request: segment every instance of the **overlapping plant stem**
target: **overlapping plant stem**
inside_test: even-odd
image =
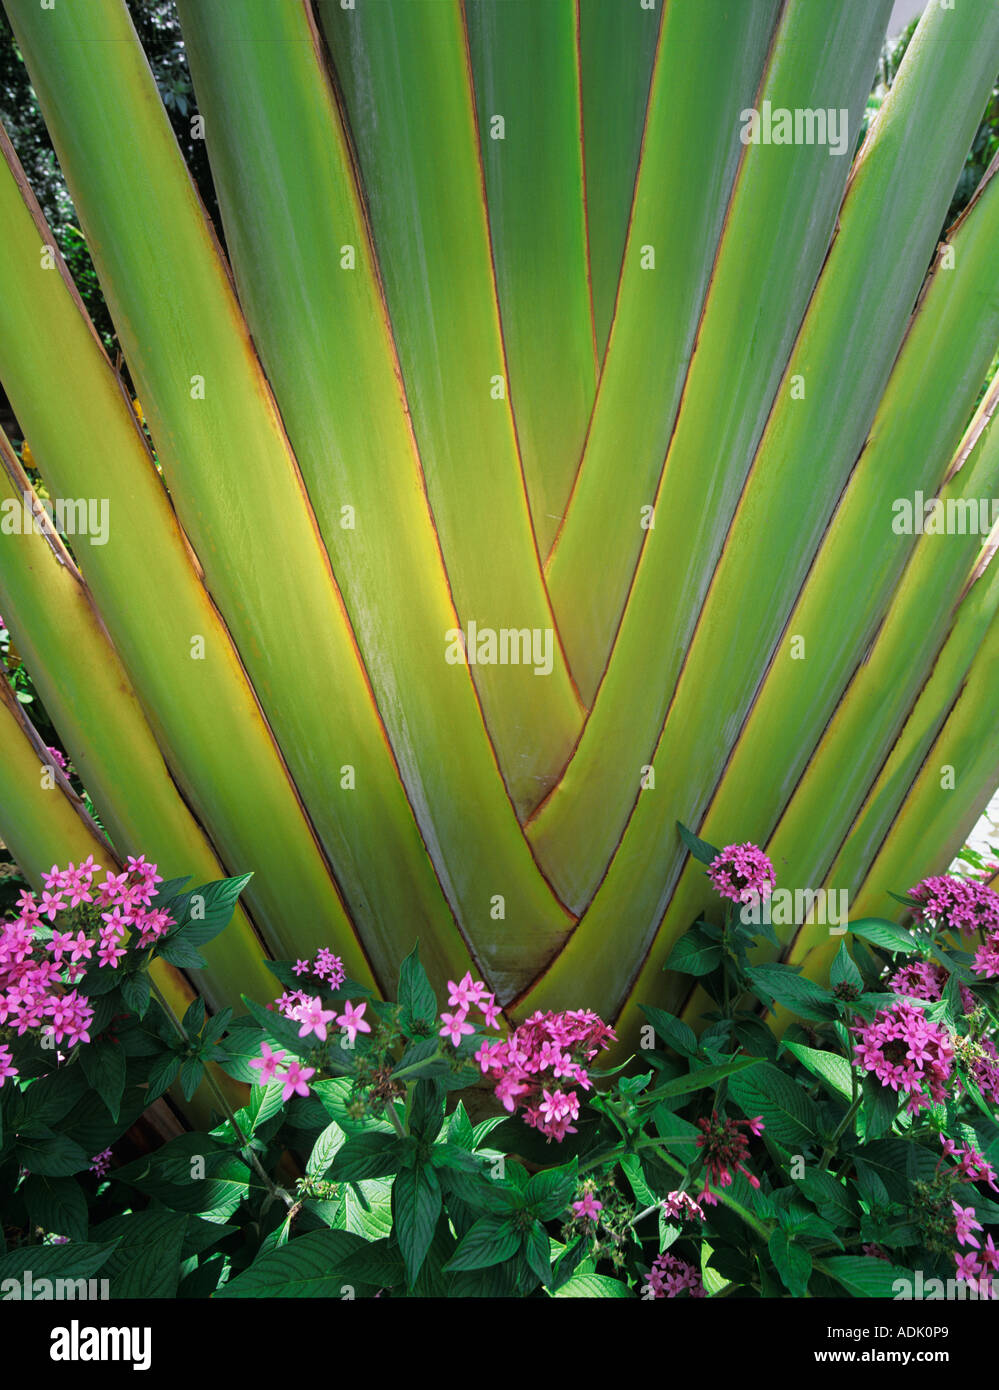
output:
[[[536,870],[494,755],[467,665],[445,662],[445,633],[460,626],[423,485],[419,459],[398,377],[397,359],[343,130],[324,71],[317,41],[300,6],[249,5],[244,12],[242,40],[234,46],[225,12],[181,1],[197,97],[207,118],[217,190],[242,303],[288,430],[409,797],[410,807],[451,905],[502,998],[524,983],[557,949],[573,921]],[[280,183],[285,191],[266,217],[258,215],[259,188]],[[493,894],[502,894],[505,924],[499,932],[490,913]],[[330,232],[341,253],[329,255]],[[465,795],[475,795],[472,815]]]
[[[70,187],[149,428],[149,443],[56,254],[7,142],[0,174],[0,377],[52,495],[109,499],[108,544],[74,543],[75,562],[43,536],[4,537],[0,599],[48,709],[120,851],[141,848],[178,873],[254,872],[246,905],[267,949],[286,958],[332,946],[356,980],[386,987],[416,938],[434,982],[480,974],[515,1015],[579,1005],[615,1019],[628,1047],[635,1000],[683,1007],[661,965],[672,942],[711,901],[700,865],[686,865],[677,818],[717,843],[766,842],[782,884],[847,888],[864,910],[891,912],[882,894],[941,868],[999,778],[988,688],[995,671],[999,578],[980,537],[895,534],[892,501],[922,493],[956,501],[994,494],[999,475],[992,392],[961,439],[999,340],[999,179],[988,182],[936,252],[942,221],[995,76],[999,12],[986,0],[929,8],[857,159],[856,138],[891,1],[832,8],[801,0],[626,7],[617,0],[409,0],[343,9],[337,0],[241,0],[237,31],[228,6],[177,0],[233,276],[186,173],[123,0],[87,7],[4,0]],[[19,754],[0,775],[0,830],[32,873],[90,833],[63,798],[52,830]],[[746,107],[845,113],[842,155],[820,141],[746,146],[739,138]],[[467,665],[444,655],[472,625],[553,638],[547,675],[526,659]],[[248,919],[216,942],[210,992],[235,995],[262,967]],[[827,946],[808,933],[786,943],[808,972],[823,971]],[[2,498],[21,496],[28,482],[3,443]]]
[[[632,754],[636,783],[643,762],[655,768],[655,790],[641,793],[609,868],[566,949],[521,1006],[542,1006],[571,978],[599,1008],[631,991],[644,999],[662,988],[658,971],[673,930],[682,930],[690,920],[660,932],[651,956],[645,956],[661,923],[684,858],[673,824],[677,816],[697,827],[777,646],[826,527],[868,435],[929,262],[949,197],[994,76],[992,55],[999,40],[999,13],[988,13],[988,40],[973,71],[966,41],[982,16],[967,16],[968,31],[940,27],[940,12],[928,13],[850,180],[835,236],[794,348],[688,651],[654,756]],[[900,239],[888,250],[876,231],[889,211],[899,219]],[[834,598],[838,605],[859,605],[866,592],[851,585]],[[628,610],[632,609],[650,554],[644,552]],[[795,376],[804,377],[803,399],[789,389]],[[636,952],[648,961],[636,982]],[[760,780],[775,776],[775,769],[759,768]],[[943,108],[950,114],[943,126],[937,120]],[[751,819],[752,802],[740,808]]]
[[[107,867],[118,867],[118,861],[103,835],[57,768],[53,777],[43,781],[41,770],[51,764],[46,748],[4,679],[0,681],[0,835],[37,891],[41,886],[41,875],[55,864],[81,863],[90,855]],[[151,966],[153,978],[172,1008],[182,1015],[196,994],[181,972],[159,959]]]
[[[0,611],[36,684],[41,699],[118,852],[138,856],[155,843],[163,878],[190,876],[194,887],[226,876],[226,870],[178,792],[119,657],[95,609],[78,569],[44,512],[5,435],[0,430],[0,498],[31,506],[39,519],[38,527],[7,548],[0,574]],[[233,992],[266,993],[273,978],[264,966],[262,948],[243,909],[238,904],[226,934],[205,946],[207,964],[198,985],[211,1003],[231,999]],[[43,861],[45,870],[77,856],[62,854]]]
[[[764,145],[747,147],[733,192],[661,481],[654,476],[643,500],[655,502],[655,528],[649,531],[592,712],[572,761],[557,788],[529,826],[528,834],[552,879],[576,909],[590,900],[635,804],[641,767],[650,761],[711,577],[827,248],[848,173],[848,158],[831,157],[825,146],[803,144],[779,151]],[[869,7],[864,33],[849,44],[815,7],[791,5],[783,15],[761,85],[762,99],[789,110],[812,98],[849,111],[849,129],[856,128],[880,31],[877,6]],[[633,413],[626,366],[639,348],[615,329],[580,481],[594,474],[604,489],[619,489],[618,435],[622,416]],[[592,517],[585,511],[569,516],[560,545],[581,543],[585,532],[601,562],[608,544],[620,545],[620,536],[593,528]],[[622,281],[622,297],[629,277],[641,285],[632,247]],[[851,216],[845,209],[838,237],[849,237]],[[750,340],[733,352],[740,324]],[[588,813],[594,798],[604,807],[600,819]],[[844,295],[854,292],[851,278],[838,280]],[[657,274],[643,281],[672,284],[672,277]],[[807,486],[814,470],[801,468],[801,486]],[[636,519],[642,496],[627,499]],[[622,325],[635,321],[622,302]],[[617,351],[624,352],[619,376],[614,376]],[[671,634],[669,642],[651,639],[658,631]],[[792,517],[796,498],[787,496]]]

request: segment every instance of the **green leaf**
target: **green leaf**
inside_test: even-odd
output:
[[[344,1193],[335,1225],[364,1236],[369,1241],[389,1235],[392,1230],[392,1192],[395,1181],[391,1178],[366,1180],[362,1182],[349,1184]]]
[[[182,1028],[192,1039],[200,1034],[205,1020],[205,1000],[198,995],[191,1003],[186,1010],[182,1020]]]
[[[482,1269],[499,1264],[513,1256],[520,1249],[522,1241],[521,1231],[511,1218],[497,1215],[488,1215],[476,1221],[459,1245],[458,1249],[446,1267],[451,1272]]]
[[[243,875],[225,879],[201,886],[178,896],[173,905],[171,913],[177,922],[177,927],[171,931],[169,940],[182,939],[193,947],[205,945],[221,933],[230,922],[240,893],[252,877],[252,872]]]
[[[463,1104],[459,1099],[449,1119],[447,1132],[449,1142],[464,1150],[471,1152],[475,1146],[474,1129]]]
[[[346,1135],[335,1121],[329,1124],[316,1140],[306,1166],[306,1172],[309,1177],[322,1178],[328,1171],[335,1157],[345,1141]]]
[[[430,1026],[436,1023],[438,1010],[437,999],[420,959],[417,944],[403,962],[400,968],[399,989],[399,1003],[403,1011],[401,1019],[403,1030],[409,1037],[413,1034],[415,1025],[420,1024]]]
[[[415,1147],[412,1139],[402,1140],[395,1133],[373,1132],[362,1132],[348,1139],[337,1152],[330,1167],[330,1178],[335,1181],[352,1181],[389,1176],[398,1173],[405,1157]]]
[[[411,1095],[409,1126],[411,1132],[417,1139],[430,1144],[437,1136],[442,1128],[444,1117],[444,1090],[440,1083],[432,1079],[417,1081]]]
[[[640,1005],[641,1010],[649,1020],[660,1039],[683,1056],[690,1057],[696,1056],[698,1049],[698,1040],[692,1029],[671,1013],[651,1006]]]
[[[729,1082],[729,1094],[749,1118],[762,1114],[768,1137],[785,1147],[809,1144],[817,1140],[819,1133],[818,1111],[810,1098],[787,1074],[771,1063],[761,1062],[750,1072],[732,1077]]]
[[[842,941],[839,950],[830,967],[830,980],[833,985],[843,983],[853,985],[862,992],[864,987],[863,977],[847,949],[846,942]]]
[[[188,1058],[183,1060],[180,1071],[180,1080],[182,1091],[186,1100],[190,1101],[200,1085],[204,1072],[204,1066],[200,1058]]]
[[[794,1297],[803,1297],[806,1291],[812,1268],[812,1257],[807,1250],[797,1244],[790,1238],[785,1230],[778,1228],[771,1233],[768,1244],[768,1250],[775,1266],[785,1286]]]
[[[123,1000],[127,1008],[139,1018],[143,1018],[148,1007],[151,994],[151,987],[148,975],[144,969],[124,977],[121,982],[121,991]]]
[[[899,1110],[899,1097],[897,1092],[884,1085],[874,1076],[868,1074],[861,1082],[864,1098],[859,1114],[862,1127],[862,1136],[867,1143],[880,1139],[890,1131]]]
[[[551,1247],[549,1236],[541,1222],[535,1222],[527,1231],[524,1241],[524,1253],[530,1268],[545,1287],[549,1286],[552,1280]]]
[[[173,1083],[176,1078],[181,1066],[181,1058],[174,1052],[170,1051],[165,1053],[153,1063],[148,1076],[148,1098],[150,1104],[161,1096]]]
[[[577,1273],[565,1283],[554,1291],[553,1296],[557,1298],[629,1298],[634,1297],[627,1285],[620,1281],[604,1275],[588,1273],[581,1274]]]
[[[687,849],[698,862],[709,865],[719,856],[721,850],[698,837],[681,822],[677,821],[677,828],[680,838]]]
[[[829,1275],[844,1287],[853,1297],[882,1298],[894,1298],[898,1291],[895,1286],[898,1280],[906,1281],[905,1287],[911,1292],[913,1281],[913,1272],[874,1257],[842,1255],[823,1258],[822,1262],[816,1262],[816,1268]]]
[[[574,1159],[565,1167],[542,1170],[530,1178],[524,1191],[524,1202],[541,1221],[553,1220],[565,1211],[578,1183],[578,1161]]]
[[[17,1193],[26,1204],[30,1221],[33,1226],[40,1226],[46,1233],[65,1236],[72,1242],[82,1242],[86,1240],[88,1220],[88,1206],[83,1190],[77,1182],[69,1177],[47,1177],[33,1173],[21,1185]]]
[[[856,1198],[850,1188],[824,1169],[808,1168],[797,1184],[804,1194],[816,1207],[821,1215],[835,1227],[850,1229],[855,1227],[859,1219],[859,1208]]]
[[[701,976],[709,973],[718,966],[722,957],[722,947],[712,941],[698,927],[693,927],[681,936],[664,964],[663,969],[696,976]]]
[[[652,1094],[657,1098],[665,1099],[687,1094],[702,1089],[713,1086],[719,1081],[760,1065],[762,1060],[758,1058],[736,1057],[729,1061],[705,1067],[657,1086]]]
[[[822,1021],[836,1017],[838,1012],[836,1003],[828,990],[810,980],[803,978],[790,968],[780,964],[767,964],[748,968],[746,972],[757,992],[765,999],[775,1000],[802,1017],[815,1021]]]
[[[785,1046],[807,1069],[820,1078],[833,1094],[848,1100],[852,1100],[852,1069],[848,1060],[836,1053],[811,1048],[798,1043],[791,1042]]]
[[[415,1282],[433,1240],[442,1205],[441,1187],[435,1170],[428,1163],[400,1171],[393,1186],[392,1205],[395,1233],[404,1258],[410,1285]]]
[[[103,1240],[120,1239],[104,1271],[111,1281],[111,1298],[173,1298],[176,1294],[181,1272],[181,1254],[190,1218],[185,1214],[162,1209],[151,1209],[114,1217],[95,1228],[93,1235]]]
[[[90,1085],[101,1097],[108,1108],[113,1120],[117,1121],[126,1082],[126,1057],[122,1048],[108,1041],[97,1040],[80,1051],[80,1063]]]
[[[117,1241],[98,1243],[72,1243],[60,1246],[23,1246],[0,1258],[0,1282],[9,1278],[22,1280],[29,1269],[34,1280],[45,1279],[87,1279],[95,1275],[107,1262],[116,1248]],[[51,1288],[47,1294],[51,1298]]]
[[[876,918],[865,918],[848,924],[850,932],[867,940],[884,949],[895,953],[912,954],[918,951],[918,945],[910,932],[888,920]]]
[[[215,1296],[221,1298],[343,1298],[350,1284],[339,1267],[368,1244],[361,1237],[349,1231],[325,1229],[297,1237],[278,1249],[260,1254],[251,1266],[220,1289]]]
[[[36,1138],[18,1138],[14,1151],[18,1162],[31,1173],[49,1177],[69,1177],[90,1167],[90,1157],[83,1148],[66,1134],[52,1134]]]

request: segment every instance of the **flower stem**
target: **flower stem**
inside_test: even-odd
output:
[[[250,1145],[248,1138],[244,1135],[233,1110],[207,1065],[204,1068],[204,1075],[222,1111],[237,1137],[241,1151],[248,1159],[262,1180],[272,1198],[280,1198],[290,1209],[293,1205],[293,1199],[285,1190],[276,1185],[263,1167]],[[150,974],[148,978],[153,993],[180,1037],[190,1047],[191,1039],[167,1000]]]

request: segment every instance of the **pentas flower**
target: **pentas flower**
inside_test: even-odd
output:
[[[979,929],[989,932],[999,930],[999,894],[981,883],[949,875],[940,875],[926,878],[909,890],[909,896],[916,899],[920,905],[915,911],[917,918],[936,927],[959,931],[969,934]]]
[[[983,976],[999,976],[999,931],[988,934],[984,943],[979,947],[971,964],[971,969],[977,974]]]
[[[326,982],[327,986],[332,990],[338,989],[344,982],[346,978],[345,969],[341,958],[335,955],[327,948],[321,948],[316,955],[313,972],[318,978]]]
[[[95,898],[91,891],[96,876],[103,871],[91,855],[78,865],[71,862],[64,870],[55,865],[42,876],[45,887],[39,899],[26,890],[18,894],[16,919],[0,922],[0,1021],[21,1036],[32,1030],[43,1030],[47,1036],[71,1046],[88,1041],[93,1011],[88,1001],[71,988],[87,973],[88,963],[95,959],[102,968],[116,968],[127,953],[123,940],[128,930],[140,931],[139,946],[147,946],[174,923],[165,911],[147,911],[139,904],[150,901],[155,884],[161,882],[154,864],[132,856],[122,874],[108,873]],[[44,918],[61,921],[44,942],[36,933]],[[95,928],[94,909],[104,909]]]
[[[661,1201],[661,1208],[664,1215],[668,1218],[681,1221],[687,1218],[705,1220],[705,1214],[700,1204],[696,1201],[685,1191],[676,1190],[668,1194],[666,1198]]]
[[[65,775],[68,771],[68,764],[66,758],[60,750],[52,746],[47,746],[46,750],[52,758],[53,764],[59,768]]]
[[[769,899],[776,884],[776,876],[772,862],[759,847],[750,842],[740,845],[735,844],[724,847],[708,867],[707,874],[713,886],[720,895],[736,902],[751,903],[757,898],[764,900]]]
[[[971,1249],[964,1253],[953,1251],[957,1278],[963,1280],[979,1297],[992,1300],[999,1296],[992,1273],[999,1265],[999,1252],[995,1248],[990,1235],[984,1247],[979,1250]]]
[[[323,1010],[320,996],[314,996],[299,1006],[295,1012],[295,1017],[302,1025],[299,1031],[299,1037],[306,1037],[311,1032],[315,1033],[316,1037],[323,1041],[327,1040],[327,1025],[336,1018],[336,1010]]]
[[[367,1004],[363,1002],[356,1006],[348,1001],[343,1014],[337,1017],[336,1022],[347,1035],[349,1044],[353,1046],[358,1032],[371,1033],[371,1026],[362,1018]]]
[[[476,1032],[474,1026],[467,1022],[469,1009],[474,1006],[481,1012],[486,1026],[497,1028],[500,1011],[493,994],[487,990],[482,982],[473,982],[470,972],[466,972],[461,982],[448,981],[448,1003],[454,1007],[454,1013],[441,1012],[439,1036],[448,1038],[456,1048],[463,1038]]]
[[[458,1046],[463,1035],[472,1035],[475,1031],[474,1026],[466,1022],[466,1015],[464,1010],[459,1010],[453,1015],[444,1011],[441,1015],[441,1021],[443,1025],[439,1031],[439,1036],[449,1038],[454,1046]]]
[[[0,1088],[2,1088],[6,1079],[15,1077],[19,1074],[18,1070],[13,1064],[13,1059],[10,1050],[6,1045],[0,1044]]]
[[[907,997],[935,1001],[940,1000],[949,978],[949,973],[944,965],[926,960],[917,960],[898,969],[888,980],[888,988],[893,992]],[[978,1006],[974,994],[962,983],[959,987],[964,1011],[970,1014]]]
[[[980,1249],[979,1242],[972,1232],[983,1230],[983,1226],[975,1218],[975,1211],[973,1207],[962,1208],[957,1201],[952,1201],[955,1223],[955,1236],[959,1244],[967,1244]]]
[[[261,1047],[262,1057],[250,1061],[250,1067],[259,1071],[258,1084],[263,1086],[278,1078],[278,1067],[286,1055],[284,1051],[272,1052],[267,1042],[262,1042]]]
[[[741,1172],[755,1189],[760,1187],[759,1181],[745,1166],[743,1160],[749,1156],[749,1139],[740,1131],[743,1126],[756,1136],[764,1129],[762,1117],[751,1119],[720,1118],[717,1111],[712,1111],[711,1117],[701,1117],[695,1122],[702,1131],[695,1144],[704,1151],[704,1161],[708,1176],[717,1186],[728,1187],[733,1183],[735,1173]],[[710,1201],[713,1197],[706,1180],[700,1199]]]
[[[484,1040],[475,1055],[482,1071],[495,1083],[495,1094],[510,1114],[523,1104],[525,1122],[558,1142],[576,1131],[571,1122],[579,1116],[579,1098],[575,1088],[590,1089],[592,1085],[585,1065],[616,1039],[613,1030],[591,1011],[580,1010],[558,1013],[538,1011],[503,1040]]]
[[[659,1255],[654,1262],[649,1273],[646,1290],[651,1291],[655,1298],[674,1298],[687,1291],[693,1297],[704,1297],[704,1290],[700,1271],[690,1264],[667,1251]]]
[[[470,1006],[478,1003],[484,991],[484,986],[482,982],[473,982],[470,972],[466,972],[462,980],[457,984],[452,981],[448,981],[448,987],[449,993],[448,1002],[451,1006],[456,1005],[462,1010],[467,1011]]]
[[[54,920],[59,911],[63,910],[66,905],[60,892],[52,893],[46,890],[42,893],[40,902],[37,909],[41,915],[46,916],[50,922]]]
[[[887,1253],[879,1244],[873,1243],[861,1245],[862,1253],[867,1256],[885,1261],[889,1261],[889,1257]]]
[[[51,1035],[55,1042],[62,1042],[64,1037],[71,1047],[80,1042],[90,1042],[90,1037],[87,1031],[92,1021],[94,1012],[88,1001],[77,994],[76,990],[58,997],[51,997],[46,1004],[45,1011],[51,1018]]]
[[[952,1151],[960,1160],[954,1172],[958,1178],[966,1178],[971,1181],[984,1181],[995,1191],[999,1191],[996,1170],[969,1141],[966,1149]]]
[[[90,1171],[95,1173],[99,1177],[103,1177],[109,1169],[112,1157],[112,1150],[108,1148],[91,1158]]]
[[[592,1192],[586,1192],[582,1199],[575,1201],[571,1204],[573,1212],[578,1217],[595,1220],[602,1209],[602,1203],[597,1200]]]
[[[284,1073],[275,1078],[283,1083],[282,1100],[287,1101],[294,1093],[306,1097],[309,1093],[308,1081],[315,1073],[315,1068],[303,1067],[295,1060],[288,1064]]]
[[[876,1076],[880,1083],[900,1093],[907,1093],[906,1111],[913,1114],[935,1102],[941,1103],[947,1098],[954,1054],[954,1044],[946,1028],[929,1020],[919,1008],[901,999],[889,1009],[878,1011],[873,1020],[851,1029],[856,1038],[854,1054],[857,1065]]]

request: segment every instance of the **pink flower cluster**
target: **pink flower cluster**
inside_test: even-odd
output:
[[[977,974],[983,976],[994,976],[999,975],[999,932],[992,932],[986,938],[984,944],[980,944],[970,968]]]
[[[347,1034],[349,1045],[353,1046],[358,1032],[370,1033],[372,1028],[363,1018],[367,1003],[354,1004],[346,1001],[343,1014],[338,1014],[337,1009],[323,1009],[321,995],[311,995],[305,990],[291,990],[285,992],[268,1007],[277,1009],[283,1016],[300,1025],[298,1037],[305,1038],[311,1033],[321,1042],[327,1042],[329,1025],[334,1024]],[[313,962],[299,960],[293,968],[295,975],[310,973],[331,990],[337,990],[345,979],[344,963],[327,948],[321,948]]]
[[[560,1143],[567,1134],[577,1132],[571,1122],[579,1116],[579,1099],[575,1086],[588,1091],[592,1085],[585,1065],[617,1038],[612,1029],[590,1010],[578,1010],[559,1013],[538,1011],[503,1040],[483,1042],[475,1056],[483,1072],[495,1082],[495,1093],[510,1114],[523,1104],[525,1122]]]
[[[907,1112],[914,1114],[936,1102],[943,1102],[947,1096],[947,1084],[951,1077],[954,1049],[950,1035],[944,1027],[929,1020],[919,1008],[902,998],[889,1009],[877,1011],[873,1021],[851,1028],[857,1039],[854,1050],[856,1064],[876,1076],[880,1082],[896,1091],[908,1093]]]
[[[907,997],[935,1001],[940,1000],[949,977],[946,967],[939,963],[923,960],[917,960],[900,968],[888,980],[888,988],[893,992]],[[962,1006],[967,1014],[973,1012],[976,1006],[975,996],[963,983],[960,987]]]
[[[980,882],[948,875],[928,877],[909,890],[909,896],[917,900],[921,905],[916,914],[919,919],[937,926],[969,934],[979,929],[991,932],[999,930],[999,894]]]
[[[667,1252],[659,1254],[651,1267],[646,1288],[651,1289],[655,1298],[674,1298],[687,1290],[692,1297],[704,1297],[703,1282],[699,1271],[691,1264]]]
[[[702,1132],[696,1141],[697,1147],[704,1150],[704,1161],[708,1176],[717,1186],[726,1187],[732,1185],[734,1173],[741,1172],[755,1189],[760,1187],[759,1181],[743,1164],[749,1153],[749,1139],[741,1130],[743,1126],[756,1137],[762,1134],[764,1127],[762,1116],[749,1119],[720,1118],[717,1111],[712,1111],[711,1118],[701,1117],[695,1122]],[[706,1181],[699,1201],[712,1205],[718,1204]]]
[[[497,1028],[500,1011],[494,995],[487,990],[482,982],[473,982],[471,974],[467,971],[459,983],[448,981],[448,1002],[454,1009],[454,1013],[442,1012],[440,1019],[442,1026],[439,1031],[439,1036],[449,1038],[455,1047],[459,1046],[463,1036],[473,1035],[475,1027],[467,1021],[469,1009],[474,1006],[481,1012],[486,1026]]]
[[[263,1087],[273,1081],[283,1084],[282,1101],[288,1101],[293,1094],[308,1096],[309,1090],[307,1083],[315,1074],[315,1068],[301,1066],[297,1059],[285,1062],[286,1055],[284,1051],[272,1051],[265,1041],[261,1045],[262,1057],[251,1061],[249,1066],[259,1071],[258,1084]]]
[[[750,903],[756,898],[763,900],[769,899],[776,884],[776,876],[772,862],[760,848],[751,842],[747,842],[742,845],[733,844],[723,848],[707,869],[707,875],[713,886],[720,895],[736,902]]]
[[[940,1158],[952,1157],[957,1160],[955,1168],[948,1170],[949,1176],[958,1181],[966,1179],[970,1182],[984,1181],[995,1191],[999,1192],[996,1180],[997,1176],[995,1169],[969,1141],[965,1149],[957,1148],[953,1140],[942,1134],[940,1136],[943,1152]]]
[[[20,892],[15,919],[0,923],[0,1024],[15,1029],[18,1036],[41,1029],[56,1043],[89,1043],[93,1010],[87,999],[71,988],[84,976],[95,952],[98,965],[116,968],[126,949],[120,944],[128,929],[138,933],[139,947],[149,946],[173,923],[165,912],[150,909],[156,883],[163,881],[145,857],[130,857],[122,873],[107,872],[103,884],[94,883],[101,869],[90,855],[86,861],[60,870],[56,865],[43,876],[44,889],[39,900],[29,891]],[[0,1047],[0,1084],[17,1073],[9,1047]],[[82,930],[79,908],[87,906],[93,920],[101,920],[94,937],[91,926]],[[58,919],[59,925],[46,932],[40,929]]]
[[[666,1217],[673,1220],[696,1219],[703,1221],[705,1216],[702,1206],[686,1192],[677,1190],[669,1193],[661,1203],[661,1209]]]
[[[586,1192],[582,1198],[571,1203],[572,1209],[577,1218],[596,1220],[603,1205],[592,1192]]]
[[[313,961],[298,959],[292,970],[298,976],[309,972],[326,985],[330,990],[336,990],[343,984],[346,977],[342,959],[334,954],[327,948],[321,948]]]
[[[108,1148],[98,1154],[93,1156],[91,1160],[90,1171],[94,1173],[99,1177],[103,1177],[109,1169],[112,1157],[112,1150]]]
[[[164,910],[150,907],[158,885],[162,880],[155,864],[148,863],[144,856],[129,856],[123,871],[117,875],[107,870],[104,883],[95,886],[94,879],[102,871],[91,856],[77,867],[70,863],[66,870],[55,867],[42,877],[45,889],[35,911],[52,922],[60,912],[86,904],[108,909],[99,913],[103,924],[98,931],[98,962],[115,968],[126,952],[121,943],[128,930],[138,933],[137,945],[141,950],[150,946],[174,925],[173,920]],[[84,933],[77,933],[75,940],[82,954],[78,956],[70,935],[54,930],[48,947],[59,961],[62,953],[72,952],[72,963],[91,958],[91,951],[79,943],[87,940]],[[22,908],[28,895],[22,894]]]
[[[47,746],[47,751],[51,756],[53,761],[53,765],[58,767],[63,774],[68,774],[68,764],[66,759],[62,752],[57,748],[53,746]]]
[[[996,1249],[991,1234],[987,1238],[983,1248],[973,1232],[983,1230],[982,1226],[975,1218],[975,1210],[971,1205],[963,1209],[956,1201],[952,1201],[955,1225],[955,1237],[958,1244],[973,1247],[964,1253],[954,1250],[957,1277],[968,1283],[973,1291],[981,1293],[991,1298],[996,1296],[993,1287],[993,1271],[999,1268],[999,1253]]]

